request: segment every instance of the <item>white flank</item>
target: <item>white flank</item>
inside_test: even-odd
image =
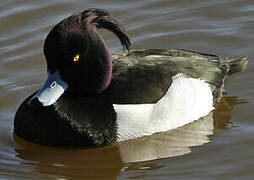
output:
[[[177,128],[194,121],[199,119],[201,117],[205,116],[214,109],[213,104],[213,96],[211,90],[208,83],[204,82],[203,80],[191,78],[181,73],[180,73],[172,77],[173,81],[171,85],[165,95],[155,104],[130,104],[122,105],[114,104],[114,108],[116,112],[117,116],[117,124],[118,128],[117,132],[118,134],[117,141],[121,141],[135,138],[147,135],[150,135],[156,132],[166,131]]]

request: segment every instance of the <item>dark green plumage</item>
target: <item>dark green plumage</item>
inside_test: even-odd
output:
[[[113,55],[113,77],[108,91],[111,91],[111,96],[114,103],[153,103],[159,100],[164,94],[170,85],[172,80],[171,78],[178,73],[183,73],[194,78],[199,78],[209,83],[211,86],[214,96],[214,100],[215,104],[219,101],[226,77],[230,69],[234,71],[230,74],[241,71],[246,68],[247,58],[232,60],[222,59],[215,55],[207,54],[184,50],[177,50],[147,49],[145,50],[134,50],[129,53],[127,52],[119,52]],[[233,64],[238,64],[237,68],[232,69],[230,65]],[[128,93],[119,94],[125,91],[128,89]]]

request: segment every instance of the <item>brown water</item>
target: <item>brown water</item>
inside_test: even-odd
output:
[[[253,91],[254,85],[252,78],[254,74],[254,44],[254,0],[183,0],[179,1],[173,0],[120,1],[114,0],[106,1],[98,0],[76,1],[58,0],[45,1],[41,0],[1,0],[0,5],[0,179],[57,179],[61,180],[70,179],[178,179],[254,179],[254,95]],[[42,53],[43,40],[52,26],[76,10],[85,9],[89,7],[106,8],[130,33],[135,48],[179,48],[212,53],[225,57],[232,57],[247,56],[250,60],[248,69],[238,76],[233,76],[227,83],[225,96],[217,109],[208,116],[196,122],[175,130],[106,147],[91,149],[60,149],[37,145],[25,141],[13,135],[13,118],[20,103],[29,95],[40,87],[46,76],[44,57]],[[121,49],[118,40],[110,33],[102,31],[103,35],[112,51],[117,51]]]

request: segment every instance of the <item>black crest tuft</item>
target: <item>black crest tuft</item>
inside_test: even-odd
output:
[[[101,9],[91,8],[87,10],[86,10],[81,13],[81,18],[82,22],[84,21],[87,23],[93,24],[98,28],[103,28],[107,29],[112,32],[117,36],[121,43],[123,47],[127,49],[129,52],[131,45],[131,43],[128,34],[125,30],[117,21],[110,17],[109,18],[109,13]]]

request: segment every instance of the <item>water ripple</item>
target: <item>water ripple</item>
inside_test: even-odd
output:
[[[184,0],[174,0],[120,1],[110,0],[106,2],[101,0],[90,1],[72,0],[33,1],[29,0],[3,0],[0,4],[0,109],[0,178],[9,179],[88,179],[122,179],[127,178],[166,179],[172,178],[205,179],[212,177],[219,179],[245,177],[251,179],[254,155],[253,150],[253,105],[254,101],[253,84],[254,62],[250,60],[248,68],[245,72],[228,80],[227,91],[230,96],[224,98],[212,117],[206,121],[200,121],[169,132],[159,133],[152,136],[130,141],[107,147],[94,149],[59,149],[46,147],[27,142],[12,134],[13,126],[13,120],[17,107],[26,97],[39,88],[46,77],[45,60],[42,51],[44,39],[51,28],[62,19],[75,11],[93,7],[106,8],[128,31],[133,41],[135,48],[181,48],[212,53],[227,57],[248,56],[251,60],[254,56],[253,45],[254,33],[253,27],[254,11],[253,0],[212,0],[196,0],[192,1]],[[103,30],[102,34],[110,48],[115,51],[121,49],[120,44],[113,34]]]

